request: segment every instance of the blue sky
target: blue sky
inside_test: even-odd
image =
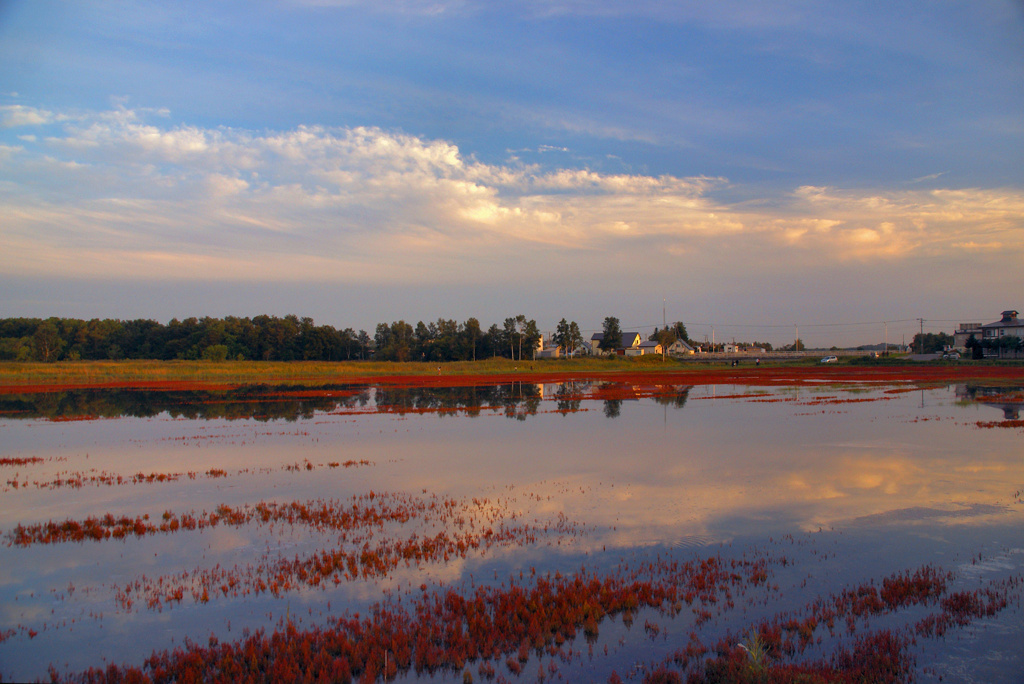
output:
[[[1019,2],[743,2],[692,3],[544,0],[527,2],[421,1],[138,2],[6,0],[0,11],[0,315],[149,318],[297,313],[335,326],[371,329],[380,321],[478,317],[485,325],[522,312],[548,330],[563,316],[593,330],[609,314],[642,330],[668,319],[686,321],[691,334],[786,343],[796,331],[811,345],[853,344],[912,337],[924,317],[927,330],[951,332],[957,321],[993,321],[1004,308],[1024,308],[1024,5]]]

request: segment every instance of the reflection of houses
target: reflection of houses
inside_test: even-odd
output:
[[[955,386],[955,394],[958,399],[972,401],[983,405],[1002,410],[1006,420],[1018,420],[1024,399],[1024,388],[1018,387],[991,387],[965,384]]]

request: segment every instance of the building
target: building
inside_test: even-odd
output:
[[[961,323],[958,328],[954,333],[954,347],[961,350],[966,350],[966,345],[972,334],[977,341],[981,341],[983,336],[982,323]]]
[[[554,346],[541,349],[536,352],[535,359],[555,358],[559,358],[561,355],[561,347]]]
[[[1014,337],[1024,340],[1024,320],[1020,320],[1018,310],[1006,310],[1001,313],[1001,320],[987,324],[975,323],[960,323],[954,334],[954,349],[966,350],[967,343],[972,336],[979,342],[990,348],[1003,338]]]
[[[641,343],[642,339],[638,332],[622,332],[620,343],[614,352],[620,355],[625,355],[627,350],[637,349]],[[591,339],[591,347],[592,353],[598,355],[604,353],[599,347],[600,343],[604,338],[604,333],[595,333]]]
[[[650,355],[650,354],[661,355],[663,351],[662,345],[656,341],[648,340],[646,341],[641,341],[636,347],[630,348],[625,350],[625,355],[629,356]]]
[[[671,355],[694,354],[696,350],[685,341],[676,339],[667,349],[667,353]]]
[[[1003,337],[1012,336],[1024,339],[1024,322],[1018,318],[1018,311],[1012,310],[1007,310],[1002,312],[1000,321],[995,322],[980,326],[982,332],[981,336],[983,340],[995,340]]]
[[[558,358],[564,354],[562,348],[556,345],[549,344],[545,346],[545,339],[543,333],[538,341],[537,346],[534,350],[534,359],[554,358]]]

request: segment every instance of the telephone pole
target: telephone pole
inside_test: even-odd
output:
[[[919,354],[923,354],[923,344],[924,340],[923,331],[923,327],[924,319],[919,317],[920,326],[919,349]]]

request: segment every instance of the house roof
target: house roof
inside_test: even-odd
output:
[[[1024,327],[1024,322],[1018,318],[1018,312],[1014,310],[1008,310],[1001,313],[1001,320],[981,326],[983,328],[1021,327]]]
[[[620,347],[625,348],[633,346],[636,340],[640,335],[636,332],[623,332],[621,334]],[[604,339],[604,333],[595,333],[590,340],[599,342]]]
[[[642,341],[639,345],[639,347],[646,348],[653,348],[661,345],[659,342],[651,340]]]

